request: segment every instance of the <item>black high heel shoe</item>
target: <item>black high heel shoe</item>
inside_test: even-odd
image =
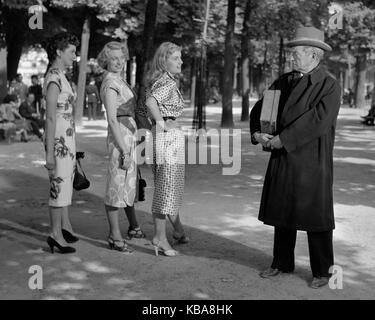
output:
[[[76,252],[76,249],[72,247],[68,246],[61,246],[56,240],[51,237],[48,237],[47,240],[47,242],[49,246],[52,253],[54,253],[54,247],[57,247],[60,251],[60,253],[65,254],[69,253],[73,253]]]
[[[186,244],[190,242],[190,238],[184,234],[180,236],[174,233],[173,235],[174,243],[175,244]]]
[[[71,233],[68,231],[64,229],[62,229],[62,234],[64,238],[67,243],[74,243],[78,241],[79,239],[79,238],[75,236]]]
[[[127,235],[128,233],[127,239],[130,240],[133,238],[145,238],[146,236],[143,232],[140,227],[133,228],[129,226]]]

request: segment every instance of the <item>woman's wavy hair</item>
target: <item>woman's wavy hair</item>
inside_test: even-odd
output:
[[[177,51],[181,51],[182,49],[181,47],[171,42],[163,42],[158,48],[155,53],[148,72],[146,78],[146,88],[150,88],[155,82],[163,73],[167,71],[167,60],[173,53]]]
[[[100,52],[97,57],[97,61],[100,67],[103,69],[107,70],[109,57],[109,53],[113,50],[122,50],[125,56],[125,59],[128,60],[129,58],[129,54],[127,45],[128,44],[115,41],[111,41],[111,42],[106,43],[103,48]]]
[[[58,49],[62,51],[66,49],[69,45],[73,45],[77,47],[80,45],[78,38],[73,34],[67,32],[63,32],[55,35],[50,38],[47,42],[45,47],[46,47],[47,54],[49,62],[46,72],[47,73],[50,67],[56,58],[57,54],[56,50],[58,50]]]

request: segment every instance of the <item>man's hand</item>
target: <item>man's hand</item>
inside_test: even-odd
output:
[[[266,147],[269,142],[274,136],[266,133],[255,132],[253,136],[255,140],[261,144],[262,144],[263,147]]]
[[[272,149],[280,149],[284,146],[283,145],[280,139],[279,135],[276,136],[269,141],[266,146]]]

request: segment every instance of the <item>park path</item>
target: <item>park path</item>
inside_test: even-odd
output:
[[[308,289],[310,274],[306,235],[302,232],[298,233],[295,274],[272,280],[261,279],[257,273],[271,263],[272,255],[273,229],[258,222],[257,217],[263,181],[269,154],[262,152],[261,147],[250,145],[248,124],[238,121],[240,114],[240,102],[235,102],[234,115],[237,128],[242,129],[241,170],[238,175],[222,175],[222,165],[188,165],[186,169],[186,190],[181,216],[192,242],[178,247],[182,254],[179,258],[156,257],[149,242],[153,230],[150,212],[153,189],[151,167],[142,166],[142,174],[147,181],[146,201],[137,205],[138,218],[148,238],[130,241],[136,252],[128,256],[108,249],[105,240],[108,229],[102,201],[106,166],[106,121],[84,121],[77,135],[78,149],[86,152],[84,167],[92,184],[90,189],[74,194],[71,217],[75,230],[81,239],[76,245],[77,251],[74,255],[50,254],[45,241],[48,230],[48,208],[47,204],[48,186],[42,144],[36,140],[28,143],[0,144],[0,299],[374,299],[375,232],[375,127],[364,127],[359,122],[359,116],[364,114],[365,110],[342,108],[339,117],[334,161],[335,165],[335,183],[334,192],[336,223],[334,235],[335,263],[343,269],[343,290],[333,290],[328,287],[317,290]],[[29,290],[29,268],[34,264],[43,268],[43,290]],[[220,122],[220,107],[210,105],[207,109],[207,127],[217,129]],[[182,123],[185,127],[190,126],[192,110],[187,108]],[[121,220],[124,236],[128,227],[124,215]]]

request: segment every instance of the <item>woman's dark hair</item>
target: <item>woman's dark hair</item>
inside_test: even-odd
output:
[[[17,102],[18,100],[18,99],[17,95],[13,94],[9,94],[5,96],[3,100],[3,103]]]
[[[73,45],[77,47],[79,44],[78,38],[74,35],[70,33],[64,32],[55,35],[48,40],[46,47],[47,54],[49,62],[47,69],[47,71],[57,57],[57,53],[56,50],[59,50],[58,49],[62,51],[66,49],[69,45]]]

